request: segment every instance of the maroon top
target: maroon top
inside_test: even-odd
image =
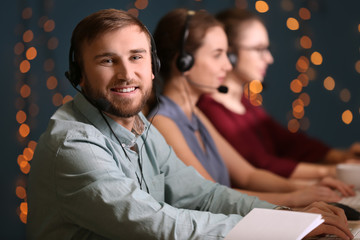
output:
[[[324,158],[325,154],[329,151],[329,147],[317,140],[299,132],[293,134],[268,115],[263,108],[254,106],[244,96],[241,100],[246,109],[246,114],[238,114],[233,112],[214,100],[209,95],[205,95],[198,101],[198,106],[210,120],[217,129],[242,156],[249,162],[256,167],[266,169],[284,177],[288,177],[292,174],[299,161],[310,162],[317,162]]]

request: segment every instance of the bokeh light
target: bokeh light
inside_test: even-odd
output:
[[[58,106],[62,105],[63,101],[63,97],[62,94],[58,93],[55,93],[52,98],[52,102],[54,106]]]
[[[307,74],[306,73],[302,73],[298,75],[297,79],[300,80],[301,83],[303,87],[304,87],[308,86],[309,82],[309,78]]]
[[[136,17],[140,16],[139,15],[139,10],[135,8],[130,8],[132,9],[127,10],[128,13]]]
[[[18,42],[14,47],[14,53],[17,55],[19,55],[23,53],[25,48],[23,43],[22,42]]]
[[[27,116],[25,112],[21,110],[19,110],[16,115],[16,119],[19,124],[20,122],[20,124],[25,122],[27,118]]]
[[[19,132],[20,136],[24,138],[28,136],[30,132],[30,128],[27,124],[23,123],[24,124],[21,124],[19,128]]]
[[[45,22],[43,26],[45,32],[50,32],[54,30],[55,26],[55,24],[54,20],[48,19],[50,20],[45,21]]]
[[[29,97],[31,93],[31,89],[29,85],[25,84],[20,88],[20,95],[24,98],[25,98]]]
[[[294,133],[298,131],[300,127],[300,123],[299,122],[297,119],[291,119],[288,123],[288,130],[293,133]]]
[[[293,10],[294,9],[294,5],[292,1],[290,0],[281,0],[281,7],[284,11],[288,11],[289,12]]]
[[[324,84],[324,88],[330,91],[332,91],[335,87],[335,80],[330,76],[329,76],[325,78],[324,81],[323,86]]]
[[[301,81],[297,79],[293,79],[295,80],[291,81],[290,86],[291,91],[293,91],[295,93],[300,93],[302,90],[302,86],[303,88]]]
[[[342,120],[345,124],[349,124],[351,123],[353,119],[353,115],[351,111],[349,110],[345,110],[342,114]]]
[[[299,15],[301,19],[305,20],[309,20],[311,17],[311,15],[310,11],[306,8],[300,8],[299,11]]]
[[[52,90],[56,88],[58,84],[58,82],[56,78],[57,77],[51,76],[47,79],[46,84],[46,85],[49,90]]]
[[[21,73],[26,73],[30,70],[31,66],[29,61],[27,60],[23,60],[20,64],[19,69]]]
[[[24,32],[23,37],[23,41],[26,42],[30,42],[32,41],[34,36],[32,31],[30,30],[28,30]]]
[[[25,188],[21,186],[17,186],[15,192],[16,192],[16,196],[21,199],[24,199],[26,196],[26,192]]]
[[[256,93],[257,94],[262,92],[263,88],[261,81],[257,80],[252,80],[254,81],[251,81],[249,86],[250,88],[250,90],[252,93]]]
[[[302,72],[306,72],[308,70],[309,66],[309,62],[308,58],[304,56],[300,56],[296,63],[296,67],[297,71]]]
[[[357,62],[356,60],[355,67],[356,72],[360,74],[360,60],[358,60]]]
[[[30,19],[32,16],[32,8],[28,7],[24,9],[23,8],[22,14],[22,18],[25,19]]]
[[[322,55],[318,52],[316,52],[316,51],[312,53],[311,56],[311,62],[315,65],[321,65],[323,61],[323,59]]]
[[[341,101],[345,102],[349,102],[351,98],[351,94],[349,90],[346,88],[345,88],[341,90],[340,93],[340,97]]]
[[[312,46],[312,40],[307,36],[305,35],[301,37],[300,40],[300,46],[305,49],[310,49]]]
[[[297,19],[291,17],[287,19],[286,26],[291,30],[298,30],[299,28],[299,23]]]
[[[32,60],[36,58],[37,54],[37,51],[35,47],[30,47],[26,52],[26,57],[28,60]]]
[[[64,104],[74,99],[73,98],[73,97],[69,95],[66,95],[63,99],[63,104]]]
[[[134,4],[136,8],[141,9],[139,10],[145,9],[148,5],[148,0],[136,0]]]
[[[256,1],[255,5],[255,9],[260,13],[264,13],[268,11],[269,9],[269,8],[268,4],[264,1]]]
[[[311,100],[309,94],[303,92],[303,93],[300,94],[298,98],[303,102],[304,106],[309,106]]]
[[[53,50],[57,48],[59,43],[58,39],[55,37],[51,37],[48,41],[47,45],[48,49]]]

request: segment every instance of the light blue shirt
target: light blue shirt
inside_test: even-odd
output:
[[[146,119],[140,112],[139,116],[145,124],[144,132],[138,137],[111,119],[106,117],[110,125],[122,144],[123,149],[97,110],[81,95],[77,95],[74,100],[61,107],[51,118],[46,132],[41,136],[32,161],[28,185],[28,212],[27,235],[28,239],[193,239],[222,239],[242,217],[255,207],[266,208],[275,208],[276,206],[204,179],[191,167],[187,167],[179,160],[160,134]],[[133,145],[137,146],[139,154],[129,148]]]

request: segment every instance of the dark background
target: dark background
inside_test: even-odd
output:
[[[109,8],[129,9],[134,8],[135,0],[80,0],[76,1],[62,0],[51,0],[35,1],[16,0],[12,1],[0,1],[1,46],[1,108],[3,112],[1,119],[1,150],[4,154],[1,160],[0,189],[1,193],[0,208],[0,239],[25,239],[25,224],[21,222],[17,214],[18,208],[22,200],[15,195],[15,187],[20,184],[26,185],[26,175],[21,172],[16,160],[30,140],[37,140],[46,127],[49,118],[57,107],[52,102],[52,94],[72,95],[76,94],[64,76],[68,63],[68,52],[71,33],[76,24],[84,17],[100,9]],[[269,69],[266,79],[267,87],[263,92],[264,108],[285,126],[291,118],[291,105],[298,95],[289,90],[290,82],[299,75],[295,66],[297,59],[303,55],[309,57],[314,50],[320,52],[324,60],[320,66],[311,65],[315,72],[315,77],[302,92],[308,93],[311,99],[310,105],[305,108],[305,117],[310,125],[304,129],[307,133],[322,140],[333,147],[345,147],[360,139],[360,83],[359,74],[355,69],[355,63],[360,60],[359,53],[359,17],[360,1],[314,0],[310,1],[302,0],[281,0],[277,1],[266,1],[270,8],[268,12],[260,14],[264,19],[268,27],[275,62]],[[139,11],[139,18],[153,31],[158,20],[168,11],[177,7],[185,7],[196,10],[205,9],[212,13],[230,7],[246,5],[251,11],[255,11],[255,0],[199,0],[149,0],[147,8]],[[22,41],[22,32],[30,28],[34,33],[34,40],[25,45],[25,49],[32,46],[37,47],[38,55],[31,63],[31,70],[26,74],[20,74],[18,66],[25,54],[17,55],[13,52],[15,44]],[[31,133],[24,139],[18,136],[19,124],[15,117],[19,108],[15,102],[24,102],[24,112],[32,104],[38,105],[38,114],[29,117],[26,122],[30,125]],[[300,21],[300,30],[290,31],[286,26],[286,21],[290,16],[300,20],[298,12],[301,7],[307,7],[311,12],[311,20]],[[47,33],[37,24],[43,15],[55,21],[55,29]],[[305,33],[314,41],[311,50],[304,51],[299,46],[299,38]],[[22,82],[28,84],[32,90],[29,98],[22,99],[18,92]],[[327,91],[323,86],[323,80],[328,76],[332,76],[336,83],[334,91]],[[51,75],[57,77],[59,84],[55,90],[46,89],[46,79]],[[353,112],[353,121],[348,125],[342,122],[341,113],[348,109]],[[54,50],[46,49],[46,41],[52,37],[58,38],[58,47]],[[44,61],[50,58],[55,62],[54,69],[47,73],[43,68]],[[347,88],[351,95],[350,101],[345,102],[340,99],[340,91]],[[25,7],[32,7],[32,18],[23,20],[21,13]],[[285,4],[291,4],[292,8],[288,10],[283,9]]]

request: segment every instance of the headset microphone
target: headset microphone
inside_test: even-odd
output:
[[[193,85],[201,88],[216,89],[218,92],[223,93],[227,93],[228,91],[228,87],[223,85],[219,86],[220,87],[216,87],[200,84],[193,81],[188,78],[185,79],[189,82],[189,83]]]

